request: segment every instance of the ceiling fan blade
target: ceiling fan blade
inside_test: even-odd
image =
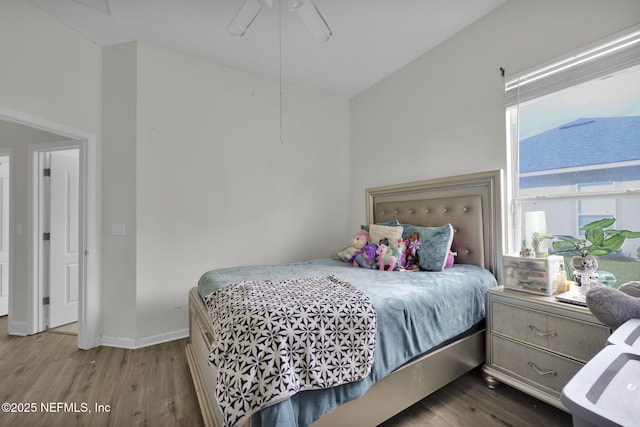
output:
[[[310,30],[318,41],[323,42],[327,41],[331,37],[332,32],[321,14],[315,5],[311,0],[289,0],[289,8],[291,12],[296,11],[302,20]]]
[[[272,0],[245,0],[236,14],[227,27],[227,31],[231,34],[241,36],[243,35],[254,20],[264,4],[269,6],[272,4]]]

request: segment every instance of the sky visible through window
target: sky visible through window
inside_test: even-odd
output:
[[[617,74],[578,85],[519,105],[519,121],[518,125],[519,139],[521,140],[581,118],[633,116],[640,116],[640,65]]]

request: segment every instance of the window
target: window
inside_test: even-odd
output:
[[[524,246],[530,246],[532,233],[580,236],[581,226],[594,220],[609,217],[616,217],[615,228],[640,231],[640,26],[548,64],[507,78],[506,88],[507,122],[511,211],[509,241],[509,252],[517,252]],[[630,239],[618,252],[599,258],[600,269],[613,273],[618,279],[617,285],[632,280],[640,280],[640,239]],[[530,218],[538,218],[533,229]]]

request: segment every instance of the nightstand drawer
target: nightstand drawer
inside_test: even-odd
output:
[[[558,398],[563,387],[580,369],[584,365],[578,362],[497,336],[492,336],[491,342],[493,358],[492,364],[495,368],[507,371],[511,375],[528,380],[535,386]]]
[[[576,320],[518,306],[492,301],[491,330],[492,332],[550,350],[586,363],[605,346],[609,333],[609,329],[601,325]]]

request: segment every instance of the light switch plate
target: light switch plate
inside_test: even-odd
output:
[[[122,236],[126,235],[126,225],[124,224],[112,224],[111,227],[111,234],[114,236]]]

